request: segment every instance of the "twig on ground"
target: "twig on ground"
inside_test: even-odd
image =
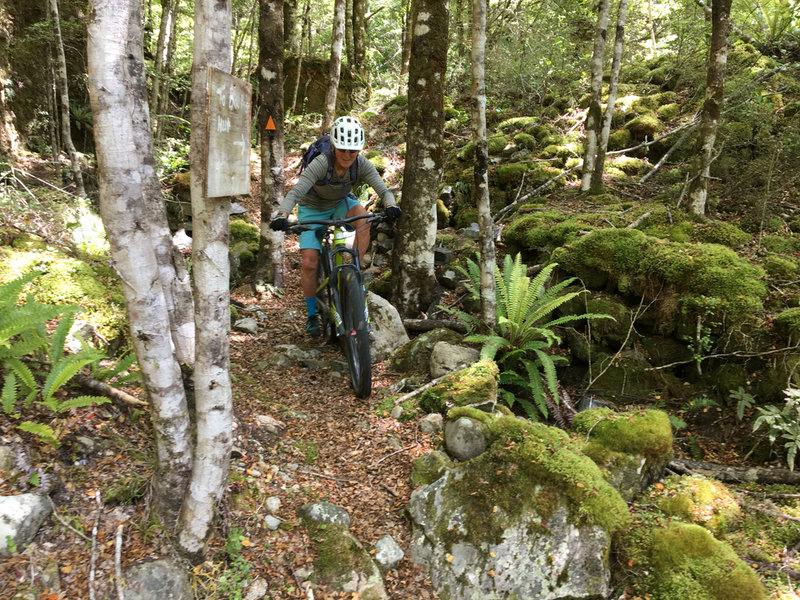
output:
[[[115,571],[116,575],[115,582],[118,598],[120,600],[124,600],[123,581],[121,562],[122,536],[123,526],[121,522],[117,527],[115,541]]]
[[[382,462],[396,455],[407,451],[417,446],[419,444],[415,443],[394,452],[372,463],[370,467],[376,466]]]
[[[74,381],[78,384],[88,389],[101,394],[113,400],[117,400],[131,406],[144,407],[149,406],[148,402],[139,399],[125,392],[100,381],[79,373],[74,376]]]
[[[90,600],[95,600],[95,583],[96,565],[98,554],[97,542],[98,528],[102,507],[99,490],[95,490],[95,499],[97,506],[97,510],[94,523],[92,530],[90,567],[89,578],[89,596]]]
[[[299,470],[298,472],[310,475],[317,477],[328,479],[343,483],[356,484],[360,482],[354,480],[332,476],[321,473],[315,471],[307,470]]]
[[[444,375],[429,382],[420,387],[413,391],[400,397],[395,400],[393,405],[397,406],[403,402],[416,396],[420,394],[426,390],[436,385],[442,381],[447,375]]]
[[[83,533],[79,531],[72,526],[61,518],[56,511],[56,507],[53,501],[48,496],[48,499],[50,502],[53,510],[52,515],[58,522],[72,531],[80,537],[87,541],[92,541],[89,537]]]

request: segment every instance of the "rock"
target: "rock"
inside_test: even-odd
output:
[[[454,261],[455,259],[454,253],[449,249],[438,246],[434,248],[434,266],[442,266],[450,263]]]
[[[416,486],[430,484],[442,477],[446,471],[454,467],[453,462],[447,454],[439,450],[435,450],[415,459],[412,463],[412,470],[411,477],[412,483]]]
[[[434,433],[441,430],[443,425],[443,416],[439,413],[433,413],[425,416],[420,422],[419,426],[422,433]]]
[[[381,362],[389,357],[393,351],[409,341],[409,337],[403,325],[398,311],[389,301],[374,293],[368,291],[367,296],[368,307],[370,314],[370,345],[371,359],[373,363]]]
[[[137,564],[127,570],[125,574],[125,600],[193,600],[193,595],[187,574],[182,566],[168,559],[160,560]]]
[[[267,581],[261,578],[257,578],[249,585],[245,593],[243,600],[260,600],[265,597],[268,591],[268,585]]]
[[[27,493],[11,496],[0,496],[0,557],[10,557],[14,548],[9,548],[9,539],[17,551],[20,551],[33,540],[39,528],[44,521],[52,512],[52,507],[47,498],[36,494]]]
[[[463,369],[449,373],[443,377],[439,383],[424,391],[419,397],[419,406],[424,410],[431,413],[438,412],[443,414],[453,407],[470,406],[490,413],[496,408],[499,380],[499,370],[495,362],[487,359],[478,361]]]
[[[398,419],[403,415],[404,411],[403,407],[398,405],[398,406],[393,407],[393,408],[390,414],[393,418]]]
[[[402,373],[429,374],[431,353],[435,344],[440,341],[445,341],[455,344],[461,342],[462,336],[456,332],[445,328],[439,328],[420,335],[399,347],[392,353],[390,364],[391,369]]]
[[[15,467],[17,459],[15,451],[10,446],[0,446],[0,472],[7,474],[10,474]]]
[[[391,535],[385,535],[375,543],[374,547],[376,551],[374,555],[376,561],[382,572],[386,572],[392,569],[404,558],[405,554]]]
[[[459,278],[454,270],[450,269],[447,269],[437,277],[437,281],[445,288],[448,289],[453,290],[457,288],[460,282]]]
[[[480,239],[480,231],[478,223],[472,223],[469,227],[460,229],[458,232],[461,236],[471,240],[476,241]]]
[[[476,362],[480,359],[480,352],[476,349],[452,344],[445,341],[439,341],[432,347],[430,362],[430,373],[433,378],[437,378],[457,370],[462,369]]]
[[[488,431],[483,423],[466,417],[461,417],[452,421],[448,421],[445,426],[445,444],[448,454],[457,460],[462,461],[468,460],[481,454],[485,450]]]
[[[243,318],[236,321],[233,326],[234,330],[255,335],[258,333],[258,324],[256,320],[252,318]]]
[[[269,530],[274,531],[278,529],[281,525],[281,521],[277,518],[271,515],[266,515],[264,518],[265,523]]]
[[[276,496],[271,496],[266,499],[265,504],[267,511],[271,514],[277,513],[281,506],[281,499]]]
[[[302,505],[299,511],[302,517],[313,523],[318,525],[325,524],[334,524],[341,525],[348,529],[350,525],[350,516],[344,509],[328,502],[318,502],[316,503],[309,503]]]
[[[268,415],[256,415],[255,421],[259,428],[260,428],[267,433],[281,438],[286,432],[286,426],[280,421]]]

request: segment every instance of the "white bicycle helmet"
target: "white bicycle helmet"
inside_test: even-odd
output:
[[[334,147],[341,150],[362,150],[365,144],[365,134],[362,126],[358,119],[348,116],[344,116],[336,119],[333,125],[331,135],[331,139]]]

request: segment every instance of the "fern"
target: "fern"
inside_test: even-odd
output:
[[[109,399],[105,397],[85,395],[63,401],[58,403],[55,412],[61,413],[73,408],[80,408],[88,406],[110,403]]]
[[[527,274],[527,268],[519,255],[513,258],[506,254],[502,267],[495,268],[496,288],[496,325],[494,331],[487,334],[474,334],[466,337],[464,341],[482,344],[481,359],[495,359],[502,368],[500,383],[504,387],[501,396],[511,408],[517,402],[531,418],[548,415],[547,401],[558,403],[559,393],[556,363],[566,359],[549,354],[549,349],[560,344],[561,340],[553,328],[581,320],[613,318],[608,315],[594,313],[566,315],[547,320],[551,314],[584,292],[585,290],[567,292],[566,288],[574,283],[575,278],[570,278],[547,287],[557,263],[546,265],[532,280]],[[475,299],[480,296],[480,269],[474,261],[467,260],[467,268],[458,268],[469,280],[463,284]],[[511,389],[521,389],[528,397],[512,393]]]
[[[42,271],[32,271],[27,274],[6,283],[0,286],[0,309],[3,313],[7,310],[15,305],[24,286],[38,277],[42,275]]]
[[[56,432],[47,424],[29,421],[25,421],[18,426],[18,429],[36,435],[38,438],[56,448],[60,446]]]
[[[84,367],[101,359],[103,355],[93,351],[88,351],[82,350],[80,353],[63,357],[56,363],[52,365],[51,371],[48,375],[42,390],[42,399],[40,403],[57,412],[60,412],[58,401],[54,398],[54,394],[75,375]]]
[[[17,387],[16,377],[13,372],[6,374],[4,379],[2,391],[0,393],[0,403],[5,413],[10,414],[14,409],[17,399],[18,390]]]

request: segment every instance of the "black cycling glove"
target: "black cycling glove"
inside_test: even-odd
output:
[[[389,221],[394,221],[400,217],[402,213],[402,211],[398,206],[394,205],[390,205],[385,208],[385,215]]]
[[[288,217],[285,213],[279,212],[277,217],[273,219],[270,223],[269,227],[274,231],[287,231],[289,227]]]

